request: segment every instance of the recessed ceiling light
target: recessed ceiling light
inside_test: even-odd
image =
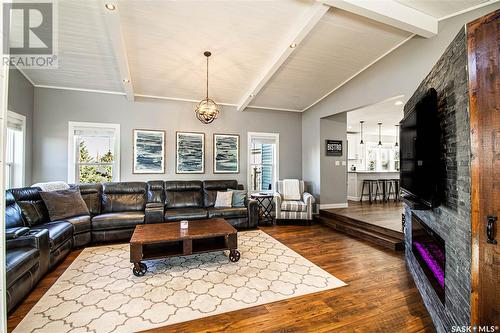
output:
[[[296,47],[298,45],[295,43],[291,43],[290,45],[290,49],[291,47],[292,49]]]
[[[130,80],[128,79],[123,79],[123,82],[126,83],[130,83]]]
[[[112,11],[116,9],[116,6],[113,4],[105,4],[105,8],[111,11]]]
[[[254,97],[254,94],[251,94],[249,95],[251,99],[252,98]]]
[[[405,104],[401,101],[396,101],[395,104],[397,106],[398,106]]]

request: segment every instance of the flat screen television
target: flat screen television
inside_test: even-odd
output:
[[[413,203],[413,207],[431,208],[439,206],[439,185],[441,172],[440,161],[440,126],[438,116],[437,97],[437,93],[435,89],[431,88],[426,93],[414,106],[407,114],[400,123],[400,184],[403,198],[406,202]]]

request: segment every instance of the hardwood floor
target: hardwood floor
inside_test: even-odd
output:
[[[364,241],[356,239],[321,225],[311,226],[282,226],[260,227],[266,232],[289,247],[345,282],[348,286],[236,311],[151,330],[150,332],[292,332],[434,332],[433,325],[410,275],[407,271],[403,253],[391,251]],[[78,255],[81,251],[74,251],[52,272],[42,279],[36,288],[8,319],[8,331],[12,331],[21,320]]]
[[[360,203],[359,201],[348,201],[348,208],[325,209],[326,212],[331,212],[378,226],[400,232],[402,231],[401,215],[403,212],[403,206],[401,202],[376,203],[370,204],[367,202]]]

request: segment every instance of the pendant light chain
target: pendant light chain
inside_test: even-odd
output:
[[[381,135],[381,129],[382,123],[378,123],[379,129],[379,141],[378,145],[381,146],[382,146]]]
[[[209,58],[207,55],[206,60],[206,97],[208,100],[208,82],[209,74],[208,70],[209,62]]]
[[[398,142],[399,132],[399,125],[395,125],[396,129],[396,138],[395,147],[398,147],[399,146]]]
[[[360,144],[364,144],[363,137],[363,127],[364,121],[360,121],[360,131],[361,137]]]

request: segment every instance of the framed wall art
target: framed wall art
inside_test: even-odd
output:
[[[176,173],[180,174],[187,173],[204,173],[205,171],[204,167],[205,161],[205,134],[196,132],[176,132]]]
[[[213,163],[214,173],[239,173],[239,135],[229,134],[213,134]]]
[[[327,139],[326,141],[325,139],[325,146],[326,156],[342,156],[342,140],[331,140]]]
[[[160,174],[165,173],[165,150],[166,132],[162,130],[133,129],[133,174]]]

